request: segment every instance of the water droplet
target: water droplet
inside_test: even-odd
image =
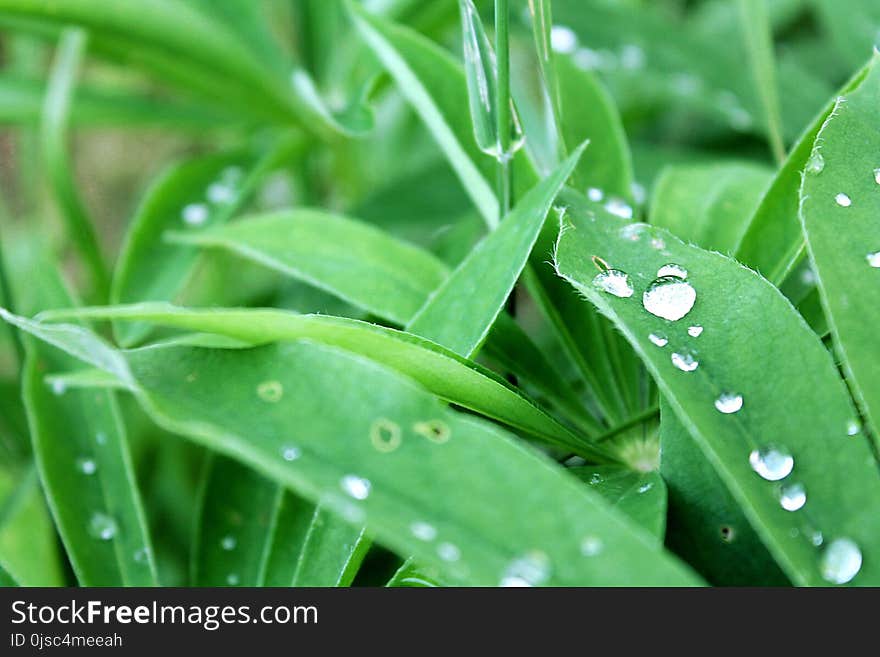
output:
[[[234,185],[242,179],[243,175],[243,171],[241,167],[232,165],[223,169],[220,175],[221,180],[228,185]]]
[[[149,561],[150,552],[147,547],[142,547],[134,552],[133,559],[138,563],[145,563]]]
[[[535,550],[512,561],[505,570],[500,581],[500,587],[530,587],[542,584],[550,577],[550,561],[545,553]]]
[[[783,486],[780,490],[780,504],[782,508],[788,511],[796,511],[800,509],[805,505],[807,498],[806,489],[801,483],[792,483]]]
[[[593,278],[593,285],[597,287],[605,292],[621,298],[627,298],[632,296],[634,291],[628,276],[625,272],[613,269],[609,269],[598,274]]]
[[[860,432],[861,428],[861,424],[856,420],[851,420],[847,422],[846,431],[848,436],[855,436]]]
[[[605,203],[604,207],[609,213],[624,219],[632,219],[633,215],[633,208],[623,200],[619,198],[612,197]]]
[[[102,540],[110,540],[115,536],[117,529],[117,525],[113,518],[106,514],[99,512],[92,514],[89,525],[89,534],[95,538]]]
[[[810,541],[813,545],[817,547],[822,545],[824,541],[823,535],[821,531],[813,531],[810,537]]]
[[[662,266],[657,272],[657,278],[670,276],[682,279],[686,279],[688,275],[688,271],[683,267],[673,263]]]
[[[402,441],[402,434],[400,426],[396,423],[385,418],[379,418],[372,423],[370,431],[370,439],[373,446],[377,451],[387,453],[396,450],[400,445]]]
[[[83,474],[87,475],[91,475],[95,473],[97,469],[96,463],[93,459],[87,458],[82,458],[77,460],[77,467]]]
[[[652,333],[647,337],[653,344],[659,347],[665,347],[668,343],[668,338],[664,334],[660,333]]]
[[[198,226],[202,225],[208,220],[209,214],[209,210],[207,206],[201,203],[195,203],[193,204],[189,204],[184,207],[181,215],[185,224],[192,226]]]
[[[103,432],[97,432],[95,436],[95,440],[97,444],[102,445],[106,444],[107,438],[106,434]]]
[[[278,380],[262,381],[257,387],[257,394],[264,401],[272,403],[277,403],[283,397],[283,385]]]
[[[594,70],[604,68],[606,61],[606,53],[596,51],[586,47],[582,47],[577,49],[573,57],[575,65],[584,70]]]
[[[645,54],[642,48],[634,44],[626,44],[621,48],[620,60],[621,64],[624,69],[633,70],[638,69],[643,67],[645,62]]]
[[[651,239],[651,247],[657,250],[662,250],[666,248],[665,242],[662,238],[656,237]]]
[[[236,586],[240,583],[240,579],[237,573],[230,573],[226,579],[226,583],[230,586]]]
[[[221,546],[223,550],[227,551],[231,551],[235,549],[237,544],[235,537],[231,535],[226,535],[221,540]]]
[[[870,267],[876,268],[880,268],[880,251],[876,251],[866,255],[866,259]]]
[[[675,276],[666,276],[657,279],[650,284],[643,295],[643,304],[646,310],[656,316],[672,321],[676,321],[688,314],[693,307],[696,299],[696,292],[690,284]]]
[[[461,551],[457,546],[451,543],[442,543],[437,546],[437,552],[441,559],[448,562],[454,562],[459,560],[461,556]]]
[[[295,446],[291,445],[283,446],[281,452],[283,460],[290,462],[297,460],[301,455],[301,449]]]
[[[586,557],[590,557],[595,556],[601,553],[604,545],[602,540],[596,536],[590,535],[585,537],[581,540],[580,547],[581,554]]]
[[[704,328],[700,325],[692,325],[687,330],[688,335],[695,338],[700,336],[703,332]]]
[[[806,164],[805,168],[808,173],[816,175],[823,171],[825,164],[824,158],[818,150],[814,150],[811,154]]]
[[[589,483],[592,485],[596,485],[601,483],[604,481],[604,477],[601,474],[597,473],[593,473],[591,476]]]
[[[418,539],[424,541],[433,541],[437,536],[437,529],[429,523],[418,521],[410,524],[410,532]]]
[[[806,266],[803,270],[801,274],[801,281],[804,285],[811,286],[815,285],[817,281],[817,277],[815,272],[810,266]]]
[[[413,425],[413,431],[436,443],[441,444],[448,442],[451,437],[451,428],[444,421],[437,419],[432,419],[422,422],[418,422]]]
[[[858,573],[862,565],[862,554],[857,544],[849,538],[839,538],[830,542],[823,552],[820,563],[820,571],[823,579],[833,584],[844,584],[850,582]]]
[[[880,167],[879,167],[875,169],[874,168],[873,174],[875,182],[879,185],[880,185]]]
[[[835,197],[835,201],[839,206],[844,207],[850,207],[852,203],[851,198],[847,194],[843,193],[838,193]]]
[[[714,402],[716,409],[722,413],[729,414],[738,412],[743,407],[743,396],[737,393],[723,392]]]
[[[578,40],[576,33],[570,27],[559,25],[554,25],[551,29],[551,46],[554,52],[565,54],[569,54],[577,50]]]
[[[633,200],[639,205],[644,204],[647,194],[645,186],[638,182],[634,181],[631,185],[631,189]]]
[[[207,197],[210,202],[217,204],[227,204],[232,203],[235,199],[235,190],[231,187],[222,183],[212,183],[207,190]]]
[[[590,187],[587,191],[587,195],[589,199],[594,202],[598,202],[602,201],[604,197],[604,193],[602,189],[594,187]]]
[[[340,484],[343,490],[352,497],[359,500],[364,500],[369,496],[371,488],[371,482],[367,479],[354,475],[347,475],[342,478]]]
[[[673,352],[671,355],[671,363],[678,369],[685,372],[691,372],[697,369],[699,362],[696,358],[696,352],[688,348],[684,348],[679,351]]]
[[[790,453],[781,448],[772,446],[760,449],[756,449],[751,452],[749,456],[749,462],[753,470],[764,479],[770,481],[777,481],[786,477],[792,472],[794,465],[794,460]]]
[[[637,490],[638,493],[644,493],[652,489],[653,488],[653,484],[649,482],[640,486]]]
[[[63,395],[66,391],[67,387],[66,383],[62,380],[58,379],[53,379],[50,384],[52,392],[57,396]]]
[[[728,543],[732,542],[735,538],[736,533],[733,527],[725,525],[726,526],[721,526],[719,531],[722,540]]]
[[[638,242],[646,229],[645,224],[637,223],[624,225],[620,230],[620,238],[634,242]]]

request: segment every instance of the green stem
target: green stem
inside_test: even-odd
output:
[[[510,157],[511,135],[509,45],[509,13],[508,0],[495,0],[495,49],[497,61],[496,115],[499,144],[498,171],[498,182],[497,186],[499,205],[499,220],[504,218],[512,206],[511,174]]]
[[[659,407],[655,406],[646,410],[638,415],[631,418],[614,427],[604,434],[595,439],[593,443],[599,443],[612,438],[629,429],[658,417],[660,412]]]

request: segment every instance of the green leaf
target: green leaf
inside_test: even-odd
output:
[[[813,166],[809,161],[817,134],[833,109],[834,101],[826,106],[805,131],[794,147],[790,150],[788,158],[765,193],[760,204],[735,252],[736,259],[756,270],[769,281],[779,284],[791,270],[802,253],[804,245],[803,236],[798,218],[801,175],[805,168]],[[859,87],[873,64],[869,63],[854,75],[852,79],[841,89],[840,94],[847,94]]]
[[[437,396],[584,455],[608,460],[606,453],[586,443],[533,404],[525,395],[496,375],[440,346],[414,335],[351,319],[316,315],[299,315],[281,310],[227,309],[190,310],[162,304],[136,304],[131,306],[85,309],[56,313],[44,313],[45,318],[70,316],[145,321],[166,326],[222,335],[253,344],[308,339],[343,349],[377,361],[414,379]],[[35,323],[6,315],[7,320],[26,330],[39,331],[43,339],[57,344],[68,329]],[[93,344],[91,352],[99,347]]]
[[[19,586],[18,582],[17,582],[1,563],[0,566],[0,587],[15,587]]]
[[[407,325],[407,330],[444,346],[465,357],[470,357],[484,341],[527,262],[555,197],[571,173],[586,145],[582,144],[568,159],[524,197],[494,231],[477,245],[467,257],[430,297]]]
[[[267,174],[285,158],[293,146],[293,140],[284,139],[259,158],[246,151],[222,153],[189,160],[173,166],[160,177],[146,193],[135,215],[122,248],[111,291],[111,300],[115,303],[127,303],[137,301],[170,301],[175,299],[191,276],[198,259],[198,253],[190,249],[166,243],[162,236],[167,230],[182,227],[193,233],[224,223],[247,202]],[[134,324],[123,327],[114,327],[117,339],[126,347],[142,341],[148,334],[146,326]]]
[[[650,218],[652,224],[665,228],[681,239],[695,243],[703,248],[729,253],[738,245],[760,201],[762,193],[772,179],[772,173],[766,167],[743,163],[713,163],[709,164],[669,166],[665,169],[655,184]]]
[[[699,581],[684,567],[656,547],[648,534],[630,523],[546,458],[489,424],[452,411],[405,377],[363,358],[308,341],[246,349],[210,349],[187,347],[154,347],[125,354],[137,383],[138,399],[153,419],[164,427],[239,460],[355,523],[362,522],[386,545],[440,571],[453,582],[480,585],[520,582],[542,585],[612,584],[671,585],[695,584]],[[585,539],[604,548],[589,557],[581,553]],[[42,334],[42,324],[17,319],[18,326]],[[300,449],[294,460],[284,458],[285,450]],[[340,406],[347,409],[345,415],[332,411]]]
[[[387,587],[433,588],[443,585],[438,581],[432,568],[430,573],[426,573],[425,569],[416,564],[412,558],[406,560],[394,574],[387,584]]]
[[[662,543],[666,527],[667,492],[665,483],[657,472],[638,472],[617,466],[580,466],[571,468],[571,472],[635,522],[649,531]]]
[[[829,34],[838,54],[842,56],[848,67],[852,68],[860,65],[878,44],[877,30],[880,25],[880,7],[872,0],[849,0],[843,5],[836,0],[814,0],[813,4],[818,15],[819,22]]]
[[[880,277],[880,165],[878,160],[880,109],[880,65],[876,55],[872,67],[859,87],[840,99],[816,137],[813,157],[822,159],[824,166],[821,171],[806,170],[800,192],[801,203],[800,214],[810,256],[815,268],[822,302],[843,367],[868,424],[875,433],[880,429],[880,385],[877,381],[877,364],[880,360],[880,348],[876,328],[880,319],[878,284]]]
[[[726,257],[685,244],[665,231],[642,225],[627,227],[612,217],[577,206],[573,198],[569,215],[572,224],[560,237],[556,260],[560,274],[615,322],[640,355],[678,418],[683,422],[783,571],[797,584],[827,584],[821,565],[824,548],[813,545],[820,531],[826,546],[843,537],[854,540],[865,555],[878,550],[877,516],[870,511],[880,499],[880,478],[867,440],[846,436],[855,411],[828,352],[782,295],[762,278]],[[765,481],[751,465],[759,452],[775,448],[780,455],[791,455],[794,465],[793,475],[782,482]],[[657,277],[658,269],[672,262],[688,269],[687,283],[666,279],[672,300],[652,299],[659,316],[646,311],[642,297]],[[626,276],[634,294],[621,297],[599,290],[604,274],[590,262],[595,257]],[[792,513],[780,504],[780,486],[802,484],[810,498],[802,510]],[[864,584],[880,581],[880,568],[866,560],[853,583]],[[671,362],[673,353],[686,354],[685,349],[695,350],[690,356],[700,365],[693,371],[684,371]],[[651,333],[665,333],[669,345],[661,348],[651,342]],[[691,310],[683,287],[689,285],[697,294]],[[700,337],[690,336],[688,326],[702,325]],[[674,321],[661,318],[678,317],[687,309],[687,319]],[[621,229],[631,236],[638,239],[621,239]]]
[[[363,537],[363,528],[356,528],[294,495],[275,482],[266,478],[235,460],[216,456],[205,471],[193,564],[193,583],[199,586],[347,586],[353,578],[369,544]]]

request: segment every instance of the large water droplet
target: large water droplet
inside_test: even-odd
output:
[[[847,422],[846,431],[848,436],[855,436],[860,432],[861,428],[860,422],[855,420],[851,420]]]
[[[814,175],[821,173],[824,169],[825,163],[824,158],[818,150],[814,150],[808,159],[805,168],[806,172]]]
[[[737,393],[724,392],[715,400],[714,405],[719,412],[726,414],[730,414],[738,412],[743,407],[743,396]]]
[[[223,550],[227,551],[231,551],[235,549],[237,542],[234,536],[230,535],[225,535],[221,540],[221,546]]]
[[[183,208],[181,216],[185,224],[192,226],[201,226],[207,221],[210,213],[208,207],[204,204],[200,203],[188,204]]]
[[[646,310],[656,316],[672,321],[676,321],[687,315],[693,307],[696,299],[696,291],[689,283],[675,276],[666,276],[657,279],[650,284],[643,295],[643,304]]]
[[[430,524],[422,521],[412,522],[410,526],[410,530],[413,535],[420,540],[425,541],[431,541],[435,539],[438,533],[436,528]]]
[[[770,481],[777,481],[786,477],[792,472],[794,465],[794,459],[788,451],[778,447],[772,446],[753,450],[749,456],[749,462],[753,470],[764,479]]]
[[[851,198],[847,194],[843,193],[838,193],[835,197],[835,201],[839,206],[844,207],[850,207],[852,203]]]
[[[700,336],[704,329],[701,325],[692,325],[687,330],[688,335],[695,338]]]
[[[347,475],[342,478],[340,484],[343,490],[352,497],[359,500],[364,500],[369,496],[371,488],[371,482],[367,479],[354,475]]]
[[[89,524],[89,534],[95,538],[102,540],[110,540],[115,536],[117,529],[116,521],[110,516],[104,513],[96,512],[91,517]]]
[[[82,458],[77,460],[77,467],[83,474],[87,475],[91,475],[95,473],[97,469],[97,464],[93,459],[89,458]]]
[[[670,276],[676,277],[682,279],[686,279],[688,275],[688,270],[678,264],[670,263],[661,267],[657,272],[657,276],[658,278]]]
[[[647,337],[653,344],[659,347],[665,347],[668,343],[668,338],[664,334],[660,333],[652,333]]]
[[[576,34],[570,27],[559,25],[554,25],[551,29],[551,46],[554,52],[565,54],[570,54],[576,50],[578,43],[578,39]]]
[[[880,268],[880,251],[877,251],[866,254],[866,259],[870,267],[876,268]]]
[[[823,552],[820,563],[820,571],[823,579],[833,584],[844,584],[850,582],[858,573],[862,565],[862,556],[861,551],[855,542],[847,538],[840,538],[830,542]]]
[[[500,583],[501,587],[532,587],[543,583],[550,577],[550,561],[546,554],[540,551],[533,551],[512,561],[505,570]]]
[[[598,536],[588,535],[581,540],[580,549],[582,555],[588,557],[596,556],[602,552],[604,546],[603,542]]]
[[[625,272],[613,269],[609,269],[598,274],[593,278],[593,285],[604,291],[617,297],[626,298],[631,297],[634,291],[628,276]]]
[[[802,508],[805,504],[807,500],[806,488],[801,483],[792,483],[783,486],[780,490],[780,504],[782,508],[788,511],[796,511]]]
[[[685,372],[691,372],[697,369],[699,362],[696,358],[696,352],[688,348],[684,348],[671,354],[671,363],[678,369]]]

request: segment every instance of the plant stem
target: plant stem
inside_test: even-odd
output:
[[[500,220],[508,213],[512,205],[512,193],[510,157],[511,133],[509,47],[509,13],[508,0],[495,0],[495,49],[497,61],[496,115],[499,144],[497,193],[498,192]]]
[[[631,428],[658,417],[660,412],[658,406],[654,406],[612,428],[604,434],[595,439],[593,443],[599,443],[607,440]]]

